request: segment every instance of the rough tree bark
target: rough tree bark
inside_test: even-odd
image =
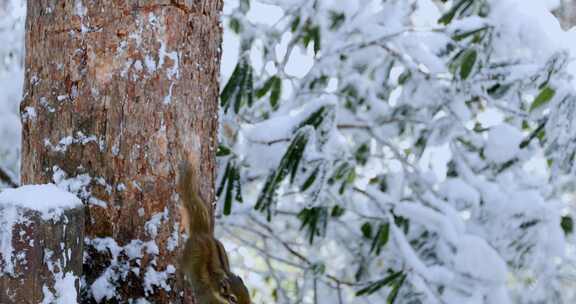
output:
[[[26,69],[24,99],[21,105],[23,127],[22,184],[55,182],[78,194],[86,204],[86,235],[85,250],[88,255],[84,267],[85,284],[82,303],[102,302],[123,303],[144,298],[153,303],[182,303],[185,290],[182,279],[175,271],[182,244],[175,183],[177,164],[189,153],[201,159],[202,195],[209,201],[213,201],[214,155],[216,142],[218,83],[221,30],[218,17],[222,6],[222,0],[107,0],[99,1],[77,0],[29,0],[26,33]]]

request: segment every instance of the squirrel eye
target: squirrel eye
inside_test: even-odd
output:
[[[230,295],[229,300],[233,303],[238,303],[237,301],[237,297],[234,295]]]

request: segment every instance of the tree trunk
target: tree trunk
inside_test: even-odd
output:
[[[82,303],[100,302],[123,303],[145,298],[152,303],[181,303],[183,292],[189,292],[176,272],[182,241],[175,180],[178,163],[189,155],[201,159],[202,194],[209,202],[214,200],[213,186],[215,159],[219,63],[221,36],[219,17],[222,5],[221,0],[158,0],[76,1],[36,0],[28,2],[28,17],[26,27],[26,71],[24,97],[21,107],[23,126],[22,183],[27,184],[53,181],[79,195],[87,205],[84,273],[86,285],[83,289]]]

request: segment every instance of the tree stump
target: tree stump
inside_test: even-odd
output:
[[[6,304],[15,303],[47,303],[77,303],[80,289],[80,278],[82,274],[84,227],[84,207],[77,197],[51,184],[25,186],[15,189],[9,189],[0,193],[0,303]]]

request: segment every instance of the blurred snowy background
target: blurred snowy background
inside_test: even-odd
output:
[[[22,86],[24,75],[23,70],[24,48],[24,35],[25,5],[24,1],[18,0],[4,0],[0,2],[0,167],[16,178],[19,173],[20,133],[19,104],[22,92]]]

